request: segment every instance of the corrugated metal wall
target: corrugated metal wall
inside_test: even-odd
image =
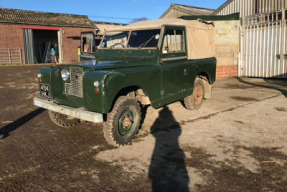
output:
[[[234,0],[228,2],[218,9],[215,13],[217,15],[227,15],[240,12],[240,17],[242,17],[251,16],[256,14],[267,13],[281,10],[287,8],[287,0]]]
[[[280,10],[285,9],[287,8],[286,5],[287,7],[287,0],[257,0],[257,5],[256,10],[257,8],[256,12],[259,13],[264,13],[280,11]]]
[[[241,33],[240,54],[240,58],[238,76],[259,77],[287,78],[287,43],[286,16],[287,0],[230,0],[221,6],[218,10],[213,13],[216,15],[226,15],[240,12],[239,13],[242,20]]]
[[[241,61],[239,65],[239,76],[258,77],[266,77],[283,78],[287,78],[287,56],[286,52],[287,48],[287,44],[286,39],[287,35],[285,14],[285,10],[268,14],[264,14],[256,16],[247,17],[243,19],[241,35]]]
[[[255,6],[256,0],[234,0],[227,3],[216,12],[216,15],[227,15],[240,12],[240,17],[244,17],[246,16],[255,14]]]
[[[24,29],[24,42],[25,54],[26,64],[35,64],[34,46],[34,42],[33,33],[32,29]]]

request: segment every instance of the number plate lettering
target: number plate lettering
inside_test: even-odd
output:
[[[46,84],[40,84],[40,93],[43,98],[51,99],[50,98],[50,86]]]

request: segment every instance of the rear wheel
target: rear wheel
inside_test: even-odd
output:
[[[80,121],[79,119],[75,118],[65,115],[49,110],[48,113],[50,118],[52,122],[59,126],[64,127],[71,127],[79,123]]]
[[[195,110],[199,109],[202,105],[204,100],[205,91],[205,87],[203,81],[200,79],[198,79],[195,81],[194,88],[192,95],[188,96],[185,98],[184,99],[184,103],[185,107],[189,110]]]
[[[112,145],[115,146],[126,145],[130,143],[137,133],[139,129],[141,118],[141,109],[136,99],[126,96],[122,96],[120,97],[119,97],[114,106],[112,111],[108,114],[107,115],[107,120],[104,124],[103,128],[104,136],[107,142]]]

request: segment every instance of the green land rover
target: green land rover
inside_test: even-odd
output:
[[[188,110],[199,109],[205,99],[211,97],[211,87],[216,77],[216,59],[214,55],[214,28],[212,24],[201,21],[189,21],[181,19],[160,19],[158,20],[146,21],[120,27],[106,32],[95,54],[96,60],[77,65],[64,65],[53,67],[42,68],[38,75],[40,98],[34,98],[34,105],[47,109],[51,120],[56,124],[63,127],[71,127],[82,121],[95,122],[103,122],[103,128],[104,136],[108,143],[115,146],[125,145],[131,142],[139,130],[142,116],[142,107],[150,105],[154,108],[159,108],[177,101],[182,101]]]

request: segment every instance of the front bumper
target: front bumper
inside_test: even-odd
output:
[[[37,98],[34,98],[34,105],[39,107],[43,108],[56,112],[73,117],[78,119],[96,123],[100,123],[103,122],[103,114],[87,111],[81,109],[75,108],[70,107],[56,104],[51,101],[46,100]]]

